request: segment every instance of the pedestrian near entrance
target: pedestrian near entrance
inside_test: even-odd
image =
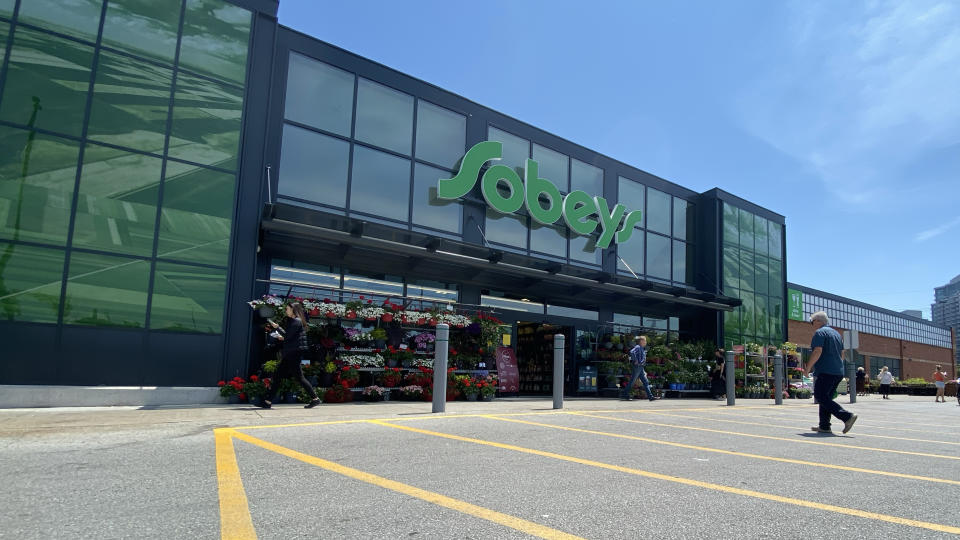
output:
[[[937,389],[935,402],[941,402],[945,403],[945,397],[944,393],[947,373],[942,370],[942,365],[937,365],[933,375],[934,383]]]
[[[831,433],[831,416],[835,416],[844,423],[843,433],[850,431],[858,416],[844,409],[834,401],[834,394],[843,377],[843,340],[838,332],[829,326],[829,318],[825,312],[819,311],[811,316],[810,321],[814,328],[814,333],[811,343],[812,354],[806,368],[807,372],[815,372],[816,378],[814,393],[819,405],[819,425],[812,427],[813,431],[821,433]]]
[[[287,321],[284,330],[284,334],[278,337],[282,342],[282,354],[281,361],[276,370],[267,395],[262,402],[261,407],[270,409],[281,380],[287,377],[298,379],[301,385],[312,399],[304,408],[311,408],[321,403],[315,390],[305,378],[300,364],[302,355],[308,348],[308,344],[306,332],[307,326],[307,319],[305,311],[300,302],[294,302],[286,306]],[[275,329],[279,327],[276,323],[272,323]]]
[[[649,400],[653,401],[657,399],[652,392],[645,372],[646,354],[646,344],[647,340],[645,336],[636,336],[635,341],[636,345],[631,349],[629,355],[631,360],[632,372],[629,382],[624,388],[621,394],[621,399],[626,400],[632,400],[631,394],[632,389],[638,378],[643,385],[644,389]]]
[[[894,379],[893,375],[889,370],[887,366],[883,366],[878,376],[880,384],[880,392],[883,399],[889,399],[889,393],[890,387]]]
[[[711,397],[715,400],[719,400],[725,394],[726,384],[724,372],[724,349],[718,348],[715,352],[715,362],[710,372],[711,386]]]
[[[865,388],[866,376],[865,371],[863,367],[858,367],[856,374],[856,391],[858,396],[865,396],[866,394]]]

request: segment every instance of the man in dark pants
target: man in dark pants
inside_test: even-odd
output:
[[[631,350],[629,354],[631,362],[632,372],[629,382],[624,388],[621,397],[624,400],[632,400],[631,394],[633,386],[639,378],[642,383],[647,396],[650,401],[659,399],[653,395],[645,373],[646,351],[646,336],[637,336],[635,339],[636,344]]]
[[[810,321],[814,328],[814,333],[811,343],[812,354],[806,368],[808,373],[815,369],[814,395],[819,405],[819,425],[812,428],[813,431],[821,433],[831,433],[831,416],[835,416],[844,423],[843,434],[849,432],[858,417],[843,408],[833,400],[833,395],[843,378],[843,340],[839,333],[829,326],[829,320],[825,312],[819,311],[811,316]]]

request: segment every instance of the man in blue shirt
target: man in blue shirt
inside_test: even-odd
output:
[[[644,367],[646,360],[646,336],[637,336],[635,339],[636,345],[631,349],[629,354],[632,368],[632,373],[628,384],[622,389],[621,399],[626,400],[631,400],[631,391],[638,378],[642,383],[649,400],[653,401],[657,399],[653,394],[650,388],[648,380],[646,376]]]
[[[815,377],[814,394],[819,406],[819,425],[812,428],[813,431],[821,433],[831,433],[831,416],[835,416],[844,423],[843,434],[849,432],[858,416],[845,410],[833,400],[833,395],[843,378],[843,340],[839,333],[829,326],[829,318],[823,310],[811,315],[810,321],[814,328],[814,333],[811,343],[812,353],[806,367],[807,372],[814,372]]]

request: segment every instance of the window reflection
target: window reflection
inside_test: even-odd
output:
[[[217,265],[227,265],[234,198],[235,175],[170,161],[168,161],[163,187],[163,199],[158,241],[157,256],[167,258]]]
[[[685,200],[678,197],[673,197],[673,237],[682,240],[687,240],[687,218],[688,202]]]
[[[533,159],[538,162],[539,170],[539,177],[548,179],[562,192],[569,192],[569,158],[565,155],[548,148],[538,145],[534,143],[532,148]]]
[[[350,210],[364,212],[391,219],[408,221],[410,191],[410,161],[390,154],[355,145],[350,198]]]
[[[9,58],[8,70],[0,108],[0,119],[66,134],[77,136],[81,135],[93,56],[93,48],[68,40],[29,30],[21,27],[17,29]]]
[[[49,249],[20,244],[0,242],[0,319],[8,321],[22,321],[52,323],[57,322],[64,261],[64,251],[59,249]]]
[[[466,137],[466,117],[462,115],[419,99],[417,111],[416,158],[454,169],[465,153]]]
[[[458,200],[441,200],[437,198],[436,190],[438,179],[450,176],[447,171],[417,163],[415,167],[413,203],[413,222],[419,225],[434,228],[448,232],[460,234],[462,226],[462,203]]]
[[[72,246],[92,248],[107,251],[148,256],[152,255],[158,193],[162,163],[161,159],[95,145],[88,145],[85,150],[78,197]]]
[[[172,82],[172,70],[162,68],[121,55],[102,51],[99,59],[88,130],[88,137],[92,139],[162,155],[163,151],[168,114],[170,89]]]
[[[242,85],[245,81],[249,36],[251,21],[251,13],[247,10],[220,0],[187,0],[180,50],[179,65],[186,68]]]
[[[600,265],[601,263],[602,250],[596,248],[596,241],[598,237],[595,235],[586,236],[576,235],[571,235],[569,242],[570,256],[571,260],[593,264]],[[635,235],[628,244],[634,244],[638,242],[637,237]],[[639,242],[642,245],[642,239]]]
[[[645,186],[624,177],[618,177],[618,203],[624,205],[628,211],[641,211],[641,220],[634,226],[638,228],[645,226],[647,212],[644,205],[645,197]]]
[[[670,248],[670,239],[656,234],[647,233],[646,238],[646,274],[651,277],[669,280],[671,277],[670,265],[671,261]]]
[[[0,237],[12,239],[65,245],[76,174],[79,145],[68,140],[0,125]]]
[[[662,233],[668,235],[671,233],[671,207],[672,205],[671,196],[653,188],[648,188],[647,193],[647,226],[648,230]]]
[[[347,137],[350,137],[353,112],[354,78],[353,74],[291,51],[289,61],[285,105],[285,118]]]
[[[573,159],[571,163],[571,191],[580,190],[585,192],[592,197],[597,196],[603,196],[603,170],[592,165]]]
[[[644,247],[645,245],[643,233],[636,233],[631,238],[629,242],[622,244],[617,244],[617,253],[618,257],[617,266],[618,270],[624,271],[641,276],[645,273],[644,264],[645,252]]]
[[[204,333],[218,333],[222,331],[226,276],[225,270],[207,268],[161,262],[156,262],[150,318],[151,329]]]
[[[567,241],[567,237],[565,233],[566,228],[543,225],[531,220],[530,235],[530,249],[536,251],[557,257],[566,258]]]
[[[84,253],[75,251],[71,255],[63,319],[63,323],[84,325],[141,327],[145,326],[147,295],[150,273],[150,263],[144,260]]]
[[[110,0],[108,4],[103,28],[102,43],[107,46],[172,64],[175,54],[180,14],[181,0]]]
[[[242,91],[228,86],[180,73],[178,77],[168,155],[191,162],[232,170],[237,169],[243,98]]]
[[[677,241],[673,241],[673,245],[672,262],[673,260],[672,275],[673,281],[684,283],[687,279],[687,245],[685,242]]]
[[[523,248],[527,248],[527,229],[526,225],[527,219],[524,217],[511,214],[503,214],[488,208],[486,211],[485,237],[488,242],[495,242],[511,246]]]
[[[344,141],[290,125],[284,125],[283,132],[281,159],[277,190],[279,194],[345,208],[349,157],[349,143]]]
[[[21,2],[18,18],[20,22],[29,23],[47,29],[92,41],[96,41],[100,19],[102,0],[72,0],[68,3],[61,0],[25,0]]]
[[[488,135],[487,140],[501,142],[502,144],[502,159],[496,163],[510,167],[522,173],[526,166],[526,160],[530,155],[530,142],[527,140],[507,132],[488,125]]]
[[[413,97],[374,82],[361,78],[358,83],[357,92],[357,116],[355,130],[355,138],[405,155],[411,155],[413,128]]]

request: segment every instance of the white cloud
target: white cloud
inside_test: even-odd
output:
[[[940,225],[920,232],[915,235],[915,242],[922,242],[935,237],[945,232],[956,225],[960,224],[960,216],[948,222]]]

